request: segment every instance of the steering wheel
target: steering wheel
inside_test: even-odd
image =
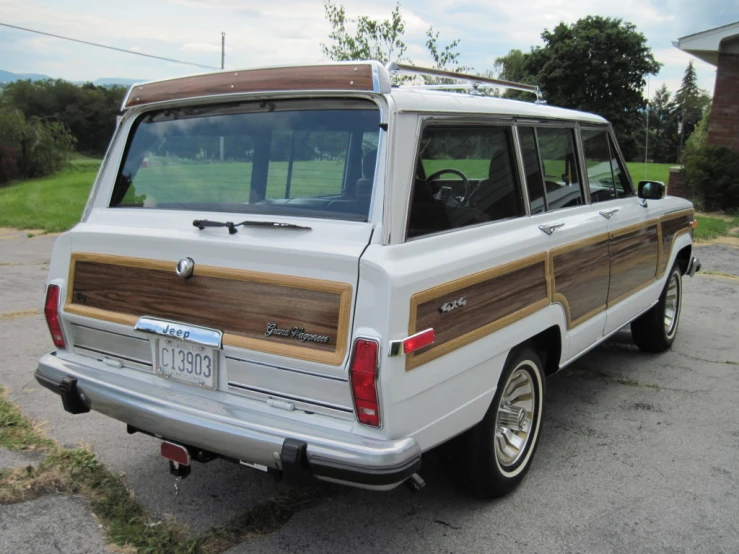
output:
[[[426,184],[429,185],[435,180],[436,180],[441,176],[447,174],[454,174],[461,178],[462,182],[464,185],[464,194],[460,197],[457,198],[460,205],[464,204],[469,199],[470,193],[470,182],[464,173],[459,170],[452,168],[444,168],[446,169],[441,169],[433,173],[426,178]]]

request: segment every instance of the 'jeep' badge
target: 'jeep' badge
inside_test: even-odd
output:
[[[447,302],[441,305],[439,309],[440,312],[445,313],[466,306],[467,302],[466,297],[460,297],[460,298]]]
[[[184,279],[192,277],[194,271],[195,263],[193,259],[189,257],[179,260],[176,266],[176,274]]]

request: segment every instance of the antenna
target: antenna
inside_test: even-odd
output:
[[[649,125],[649,114],[651,98],[650,97],[650,79],[648,76],[647,89],[647,104],[646,108],[645,141],[645,148],[644,171],[644,180],[647,180],[648,149]]]
[[[540,88],[536,85],[527,84],[464,73],[459,73],[441,69],[428,68],[393,62],[387,65],[387,70],[394,75],[421,75],[445,78],[465,82],[467,84],[427,85],[420,86],[421,88],[440,89],[463,89],[478,90],[492,88],[506,88],[535,94],[537,98],[537,103],[545,103]]]

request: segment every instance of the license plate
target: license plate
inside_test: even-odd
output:
[[[174,339],[157,339],[157,373],[163,377],[192,385],[211,389],[215,388],[217,367],[217,351],[214,349]]]

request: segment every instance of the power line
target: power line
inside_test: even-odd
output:
[[[92,42],[63,36],[31,29],[5,23],[0,22],[0,26],[6,27],[61,39],[88,45],[107,49],[125,53],[132,54],[165,61],[183,64],[210,69],[221,69],[217,67],[180,60],[163,57],[114,47]]]

